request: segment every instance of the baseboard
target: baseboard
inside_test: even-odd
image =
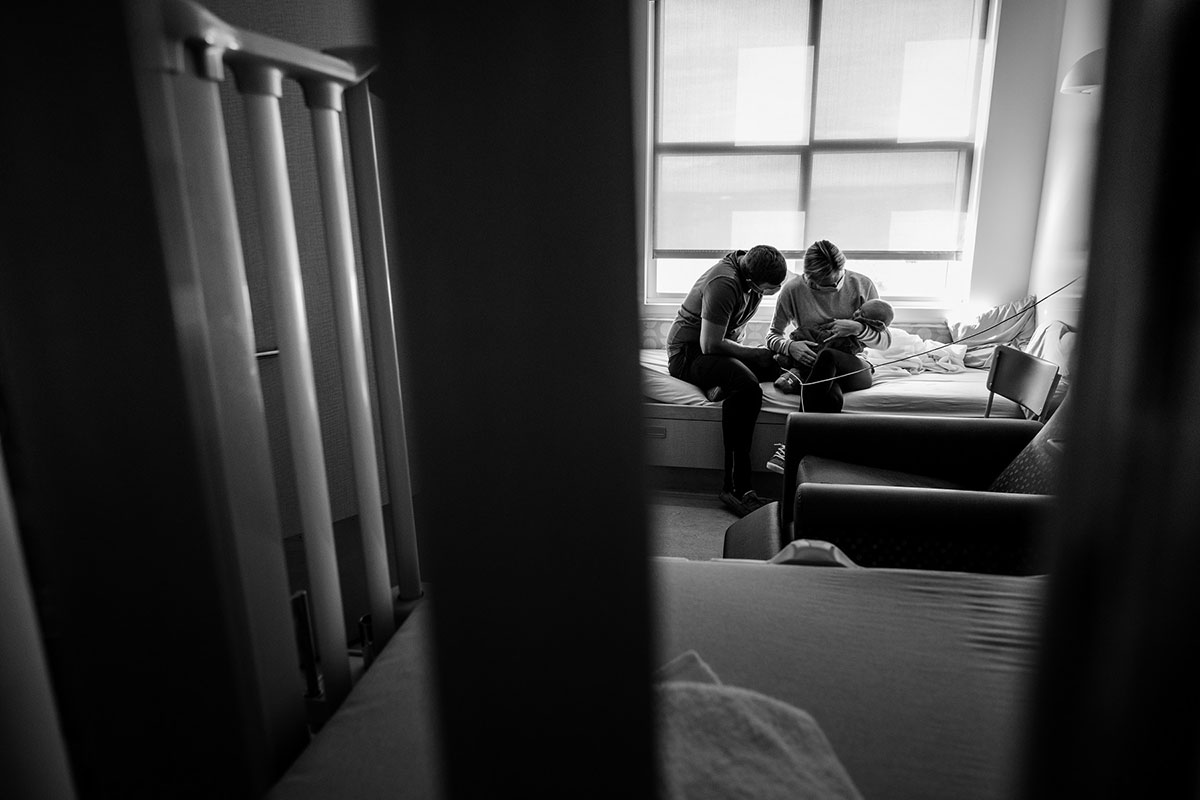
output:
[[[724,475],[722,470],[694,468],[651,466],[645,469],[647,485],[650,490],[716,495],[721,489]],[[765,499],[777,499],[782,478],[779,474],[764,470],[754,470],[754,487],[757,493]]]

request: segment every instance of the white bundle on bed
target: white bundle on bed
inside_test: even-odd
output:
[[[930,339],[926,339],[902,329],[893,327],[888,329],[891,337],[891,345],[885,349],[867,348],[862,356],[875,367],[874,377],[876,381],[928,372],[951,373],[964,372],[967,368],[964,362],[966,345],[945,343]]]

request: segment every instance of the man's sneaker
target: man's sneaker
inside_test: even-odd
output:
[[[774,382],[775,388],[784,393],[791,394],[797,394],[801,392],[802,386],[802,381],[799,375],[795,369],[790,369],[784,371]]]
[[[752,490],[745,492],[740,498],[731,491],[725,490],[719,493],[719,497],[729,510],[739,517],[744,517],[767,504]]]
[[[725,389],[721,386],[714,386],[704,390],[704,395],[709,402],[717,402],[723,399],[726,395]]]
[[[722,490],[718,496],[725,506],[738,517],[744,517],[749,513],[742,501],[731,491],[727,490]]]
[[[771,458],[767,461],[766,468],[770,471],[783,474],[785,469],[786,445],[781,443],[777,443],[775,451]]]
[[[755,491],[751,490],[745,493],[741,499],[742,504],[746,507],[748,515],[768,504],[768,503],[758,496]]]

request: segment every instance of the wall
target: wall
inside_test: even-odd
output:
[[[339,0],[335,4],[324,0],[261,0],[255,3],[242,0],[205,0],[202,5],[229,24],[248,30],[279,38],[306,47],[320,49],[352,45],[373,44],[375,39],[372,4],[363,0]]]
[[[633,129],[635,206],[638,239],[636,249],[639,266],[645,262],[646,242],[645,220],[646,216],[647,165],[646,160],[649,149],[646,133],[647,120],[649,115],[647,82],[649,65],[648,39],[650,28],[648,9],[652,6],[648,0],[629,0],[632,111]],[[637,269],[638,298],[645,297],[645,270]]]
[[[990,88],[990,104],[984,126],[984,143],[978,155],[974,231],[969,234],[967,247],[971,264],[968,300],[972,306],[988,306],[1018,299],[1027,294],[1041,195],[1052,106],[1057,88],[1056,76],[1064,0],[998,0],[993,7],[994,68]]]
[[[1041,298],[1079,276],[1079,281],[1045,301],[1039,308],[1039,321],[1059,319],[1077,325],[1085,283],[1083,279],[1089,251],[1089,228],[1099,120],[1103,97],[1102,91],[1091,95],[1056,93],[1054,103],[1042,204],[1029,289]],[[1059,83],[1079,57],[1104,46],[1108,15],[1108,0],[1068,0],[1064,20],[1062,43],[1058,67]]]

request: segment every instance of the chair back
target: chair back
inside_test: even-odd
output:
[[[1031,355],[1008,345],[1002,345],[996,348],[986,383],[989,394],[984,416],[990,416],[994,394],[998,394],[1019,404],[1031,414],[1033,419],[1038,419],[1043,415],[1060,379],[1059,366],[1054,362]]]

